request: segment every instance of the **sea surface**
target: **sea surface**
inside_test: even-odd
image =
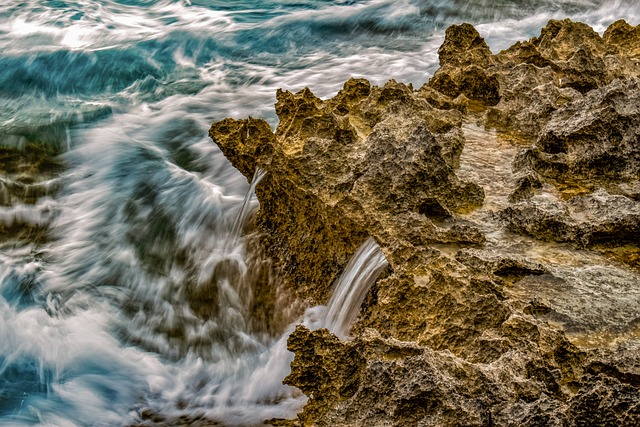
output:
[[[226,0],[2,0],[0,7],[0,147],[54,154],[56,166],[43,172],[0,173],[0,225],[6,230],[0,242],[0,426],[106,426],[194,424],[259,425],[266,419],[294,417],[306,399],[297,389],[281,385],[292,356],[286,350],[286,337],[296,323],[346,325],[359,304],[340,300],[348,309],[343,318],[322,320],[322,308],[291,306],[266,260],[252,246],[250,219],[257,206],[250,183],[234,169],[206,135],[211,122],[227,117],[257,117],[278,124],[273,108],[276,88],[296,91],[308,86],[318,97],[332,97],[349,77],[364,77],[379,85],[392,78],[420,87],[438,67],[437,50],[450,23],[473,23],[495,52],[536,35],[549,19],[566,18],[586,22],[600,32],[617,19],[640,24],[640,1],[564,0],[521,1],[511,0]],[[362,253],[375,261],[368,273],[385,263],[366,242]],[[271,306],[258,308],[265,287],[269,287]],[[259,185],[260,170],[253,185]]]

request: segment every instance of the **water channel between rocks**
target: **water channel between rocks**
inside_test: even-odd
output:
[[[487,260],[506,258],[513,258],[540,264],[546,270],[545,274],[527,276],[508,285],[505,289],[517,299],[544,307],[537,315],[563,329],[574,344],[586,347],[596,347],[615,344],[619,340],[640,339],[640,271],[593,250],[577,248],[569,243],[547,242],[509,232],[498,213],[511,204],[509,197],[516,185],[516,178],[512,171],[512,163],[517,153],[527,146],[516,138],[500,134],[494,129],[485,129],[468,122],[463,127],[466,143],[460,159],[458,178],[475,182],[482,186],[485,192],[485,202],[481,208],[462,217],[485,233],[488,241],[483,248],[470,250],[476,255]],[[567,198],[556,186],[545,184],[538,196],[555,200]]]

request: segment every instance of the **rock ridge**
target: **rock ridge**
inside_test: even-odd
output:
[[[549,22],[539,35],[494,55],[475,28],[468,24],[450,26],[439,51],[440,67],[420,89],[392,80],[380,88],[363,79],[350,79],[333,99],[321,100],[307,88],[295,93],[279,90],[275,107],[280,121],[274,133],[263,119],[226,119],[213,124],[209,135],[235,167],[250,180],[257,167],[269,172],[255,191],[261,205],[256,220],[263,248],[278,263],[289,289],[309,306],[327,302],[330,287],[356,249],[369,236],[375,237],[390,265],[369,292],[349,341],[341,341],[324,329],[311,331],[299,325],[289,339],[289,349],[295,353],[291,374],[284,380],[311,397],[292,425],[559,426],[640,425],[640,87],[640,28],[617,20],[601,36],[585,24],[564,20]],[[488,186],[473,178],[482,162],[498,172]],[[479,127],[480,143],[470,144],[469,126]],[[501,158],[494,150],[498,143],[510,148]]]

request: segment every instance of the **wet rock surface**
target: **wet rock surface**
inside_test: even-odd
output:
[[[540,196],[533,197],[526,202],[518,203],[504,210],[502,214],[510,229],[514,231],[524,233],[543,240],[552,240],[562,242],[572,242],[584,246],[599,244],[611,244],[615,245],[640,242],[640,203],[622,195],[611,195],[602,189],[589,194],[576,196],[565,202],[548,197]]]
[[[62,164],[58,157],[59,149],[55,146],[27,140],[23,137],[18,146],[0,145],[0,251],[6,246],[10,247],[22,241],[31,241],[37,243],[43,243],[49,238],[48,234],[49,222],[57,213],[56,205],[50,201],[62,188],[62,183],[59,175],[62,169]]]
[[[534,147],[522,154],[518,160],[518,167],[529,167],[546,176],[562,177],[566,175],[573,176],[603,176],[637,178],[640,173],[640,94],[639,86],[640,82],[636,77],[625,80],[617,80],[604,88],[591,90],[586,96],[574,101],[552,114],[550,120],[542,130]]]
[[[274,133],[262,119],[226,119],[211,126],[210,136],[248,180],[259,167],[268,173],[255,190],[261,206],[257,219],[262,245],[278,264],[290,290],[309,305],[326,303],[331,285],[365,237],[374,236],[390,264],[369,292],[350,340],[344,342],[323,329],[314,332],[299,326],[288,340],[295,357],[286,383],[298,387],[311,398],[293,425],[547,426],[632,425],[640,424],[640,197],[640,29],[619,20],[601,36],[585,24],[551,20],[539,36],[494,55],[471,24],[450,27],[439,53],[441,68],[420,90],[393,80],[379,88],[362,79],[350,79],[335,97],[321,101],[308,88],[296,93],[278,91],[276,109],[280,122]]]
[[[454,169],[464,143],[460,127],[462,116],[458,111],[438,110],[403,84],[392,81],[383,87],[371,87],[367,81],[354,79],[347,82],[335,98],[323,102],[306,89],[296,94],[279,91],[276,111],[281,119],[274,135],[265,121],[254,119],[239,120],[227,119],[212,126],[210,134],[218,143],[227,157],[249,178],[258,166],[268,171],[265,181],[255,191],[262,205],[256,221],[274,240],[267,245],[275,256],[282,260],[285,272],[293,283],[305,283],[301,295],[317,302],[325,301],[327,288],[359,244],[369,235],[394,244],[469,241],[482,243],[483,237],[469,226],[455,221],[453,214],[482,205],[484,194],[478,185],[458,179]]]

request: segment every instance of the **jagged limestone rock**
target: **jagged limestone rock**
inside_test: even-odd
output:
[[[620,175],[637,179],[640,174],[640,79],[634,77],[624,80],[617,80],[602,89],[595,89],[585,96],[552,113],[546,126],[542,129],[534,147],[520,156],[517,166],[522,167],[528,164],[543,175],[556,176],[568,175],[577,176],[602,175],[615,176]]]
[[[438,52],[441,67],[434,75],[432,79],[428,82],[428,86],[454,99],[462,94],[469,99],[492,105],[497,104],[500,100],[498,80],[494,74],[487,72],[487,68],[494,64],[495,60],[488,46],[474,27],[468,24],[450,26],[446,31],[445,41]]]
[[[511,229],[544,240],[564,242],[573,242],[583,246],[607,243],[623,244],[640,242],[640,203],[621,195],[610,195],[605,190],[601,189],[593,193],[574,197],[565,203],[558,200],[540,197],[535,197],[525,202],[516,204],[506,209],[502,214]]]
[[[264,121],[254,119],[238,120],[226,119],[213,125],[210,134],[226,155],[249,178],[257,167],[263,167],[269,174],[256,191],[261,204],[258,223],[270,235],[279,237],[270,246],[273,255],[282,260],[286,272],[303,296],[320,302],[326,297],[326,290],[348,257],[368,234],[391,246],[403,241],[418,243],[467,241],[473,244],[483,242],[483,236],[468,226],[434,224],[456,212],[471,209],[482,204],[483,192],[479,186],[457,179],[454,169],[464,143],[460,128],[461,114],[454,110],[438,110],[404,84],[392,81],[382,87],[372,87],[364,80],[351,79],[333,99],[321,101],[306,88],[296,94],[280,91],[275,109],[281,120],[274,135]]]
[[[585,94],[594,89],[603,88],[615,80],[637,76],[640,69],[632,43],[637,39],[637,29],[621,21],[612,24],[603,37],[584,24],[567,20],[560,21],[552,20],[542,31],[540,36],[525,42],[520,42],[494,56],[496,65],[487,69],[487,73],[496,75],[500,83],[500,104],[489,110],[488,117],[489,124],[535,138],[550,118],[552,113],[572,101],[577,101]]]
[[[450,27],[439,51],[441,69],[419,90],[393,80],[379,88],[362,79],[350,79],[335,97],[322,101],[307,88],[297,93],[278,91],[276,109],[280,122],[274,133],[264,121],[226,119],[212,125],[210,136],[248,180],[259,166],[269,173],[255,191],[261,206],[257,221],[263,246],[279,265],[290,289],[308,304],[325,303],[331,284],[367,235],[377,239],[390,264],[368,294],[351,341],[342,341],[325,330],[311,331],[299,326],[289,339],[289,347],[296,355],[286,382],[299,388],[311,398],[293,425],[553,426],[630,425],[640,424],[640,343],[637,257],[640,221],[638,209],[640,125],[638,118],[640,29],[619,20],[601,36],[584,24],[551,20],[539,36],[494,55],[476,30],[469,23]],[[509,189],[499,210],[485,206],[485,188],[460,178],[461,154],[466,150],[463,123],[480,124],[515,138],[523,149],[512,154],[513,173],[505,178]],[[584,247],[605,248],[615,254],[606,259]],[[568,258],[549,261],[546,251]]]

